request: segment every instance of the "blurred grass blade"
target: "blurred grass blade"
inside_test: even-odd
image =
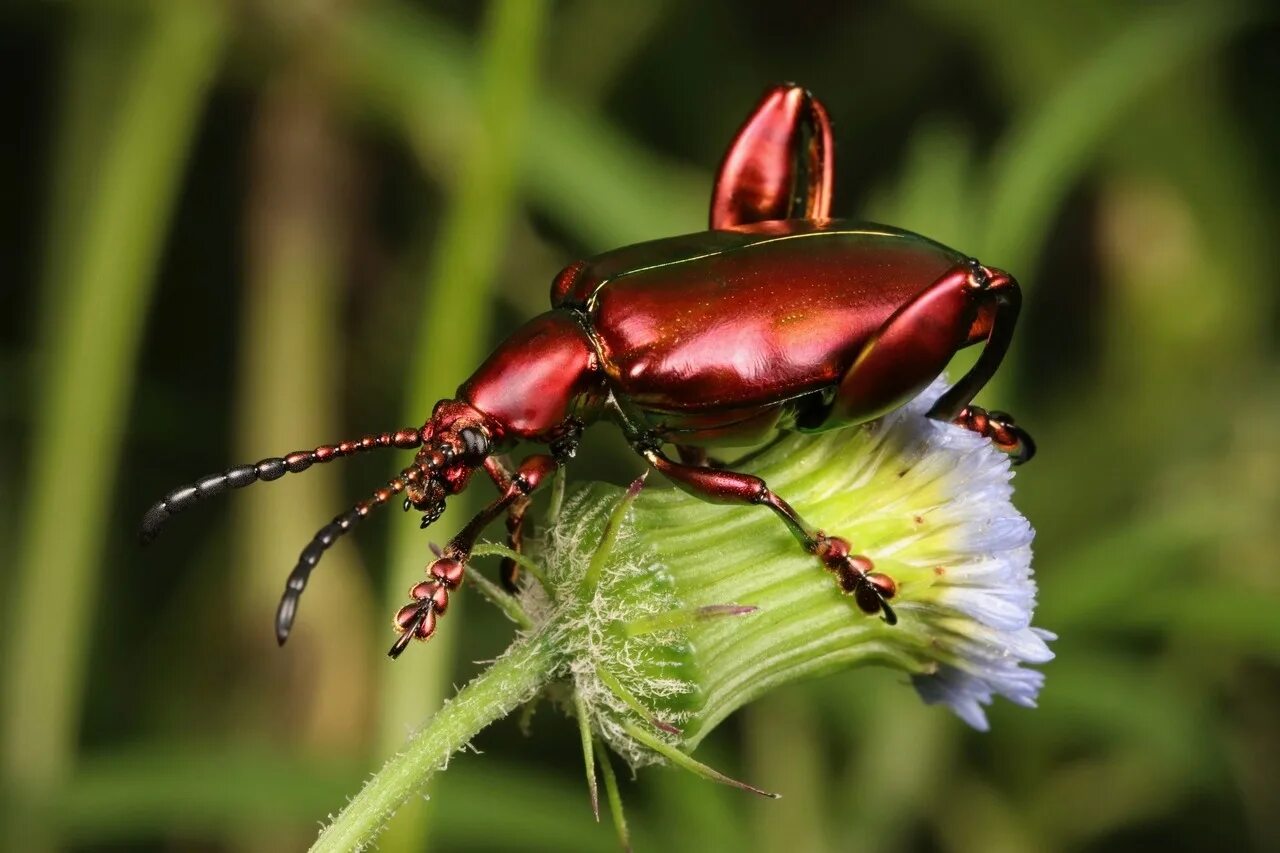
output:
[[[225,28],[220,6],[197,2],[154,3],[122,81],[117,110],[99,136],[93,170],[66,161],[59,163],[79,175],[92,170],[98,181],[79,215],[60,219],[70,231],[49,234],[50,243],[67,253],[67,263],[49,271],[66,279],[47,284],[57,295],[45,306],[58,320],[46,323],[44,370],[35,415],[26,507],[10,605],[12,631],[4,682],[4,767],[9,783],[31,791],[56,784],[69,773],[74,755],[87,649],[93,630],[102,549],[113,508],[111,498],[136,357],[159,254],[196,120],[218,63]],[[74,120],[62,132],[80,132]]]
[[[556,90],[566,92],[574,102],[586,105],[598,105],[633,66],[636,58],[648,45],[654,34],[666,19],[672,4],[671,0],[648,0],[642,3],[601,3],[596,0],[579,0],[562,4],[557,10],[556,25],[550,51],[553,63],[549,76]]]
[[[976,169],[970,136],[953,124],[923,124],[912,135],[903,170],[893,184],[876,193],[865,206],[867,218],[877,222],[892,223],[928,236],[950,246],[967,246],[973,243],[977,223],[971,212]]]
[[[462,105],[474,118],[449,177],[449,204],[427,278],[428,288],[411,358],[405,422],[421,423],[428,416],[437,400],[452,396],[460,382],[481,362],[488,348],[490,296],[511,217],[516,207],[516,172],[525,138],[525,123],[533,91],[546,4],[529,0],[501,0],[488,8],[479,55],[481,84],[474,101]],[[384,671],[379,745],[382,755],[400,749],[406,734],[442,705],[453,678],[453,657],[463,620],[453,611],[449,620],[428,646],[418,647]],[[428,558],[427,539],[415,524],[394,524],[389,561],[388,614],[402,606],[405,591],[420,579]],[[423,850],[426,805],[418,800],[402,814],[380,841],[381,850]],[[443,523],[458,529],[475,509],[483,494],[477,491],[450,499],[450,512]],[[454,116],[428,110],[432,125],[452,126]],[[450,610],[458,612],[465,598],[458,597]]]
[[[791,698],[774,693],[744,710],[744,763],[749,777],[769,780],[770,784],[787,795],[779,802],[752,801],[749,805],[754,837],[761,849],[772,850],[792,849],[820,853],[833,849],[826,838],[824,809],[826,802],[824,781],[827,777],[822,744],[825,734],[812,710]]]
[[[131,55],[140,47],[146,31],[145,9],[107,8],[101,5],[82,4],[68,37],[56,105],[57,116],[44,229],[46,235],[72,235],[83,231],[85,214],[90,208],[104,139],[110,131],[131,71]],[[56,340],[56,325],[61,318],[57,310],[66,300],[64,289],[76,264],[77,244],[46,238],[41,261],[40,341]]]
[[[329,99],[307,80],[305,71],[295,65],[284,68],[264,86],[255,106],[245,198],[244,281],[239,312],[233,459],[255,459],[287,448],[335,440],[346,432],[334,381],[351,361],[343,333],[346,275],[351,254],[349,235],[354,232],[355,158],[350,141],[332,119]],[[235,537],[227,581],[235,591],[232,618],[238,636],[259,653],[240,667],[239,683],[277,682],[286,671],[307,691],[268,691],[260,703],[265,721],[286,722],[296,741],[332,754],[366,745],[356,737],[368,721],[367,701],[377,660],[367,647],[375,601],[372,585],[351,544],[331,550],[320,569],[321,579],[309,587],[287,653],[278,652],[270,629],[286,572],[320,525],[354,500],[339,487],[342,471],[335,465],[318,465],[305,477],[272,488],[250,489],[231,504]]]
[[[1208,582],[1197,586],[1183,585],[1147,594],[1135,601],[1125,615],[1125,624],[1147,627],[1154,633],[1165,633],[1183,638],[1201,648],[1215,650],[1235,658],[1280,664],[1280,597],[1273,593],[1240,589],[1225,589]]]
[[[530,109],[528,136],[519,150],[522,181],[533,200],[590,247],[600,249],[703,228],[710,175],[668,161],[647,151],[601,118],[549,93],[537,93]],[[367,102],[403,130],[426,166],[448,181],[473,134],[476,77],[459,35],[429,16],[397,3],[377,4],[354,14],[340,41],[348,59],[339,70],[361,104]]]
[[[1031,270],[1044,244],[1051,219],[1116,122],[1144,92],[1193,57],[1218,45],[1250,18],[1246,10],[1236,4],[1187,3],[1156,8],[1097,52],[1069,82],[1036,108],[1029,110],[1002,140],[1000,150],[991,165],[985,235],[975,248],[986,261],[1011,270]]]
[[[712,176],[665,161],[648,152],[616,128],[564,102],[548,98],[538,104],[530,136],[524,174],[532,199],[596,251],[704,228]]]
[[[141,839],[176,834],[181,838],[268,837],[284,823],[312,826],[315,816],[331,809],[359,783],[367,768],[343,760],[300,759],[277,744],[236,741],[224,744],[157,742],[86,757],[73,778],[44,801],[25,801],[23,806],[48,819],[57,819],[69,841],[94,849],[117,843],[123,849]],[[580,788],[544,773],[506,765],[497,775],[492,769],[461,762],[449,769],[450,785],[438,804],[452,818],[437,829],[445,849],[523,849],[536,838],[542,849],[588,853],[609,847],[609,833],[587,821],[565,820],[563,816],[581,809]],[[495,809],[494,803],[520,803],[519,809]]]

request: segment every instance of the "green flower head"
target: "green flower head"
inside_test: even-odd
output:
[[[651,489],[629,499],[616,488],[595,484],[574,491],[535,548],[549,585],[529,579],[521,598],[538,631],[552,633],[565,656],[566,675],[592,715],[592,725],[616,751],[638,765],[657,757],[625,736],[625,723],[638,724],[635,699],[655,720],[681,729],[667,739],[691,747],[732,711],[779,684],[864,663],[882,663],[907,671],[925,702],[946,704],[975,729],[988,727],[983,707],[999,694],[1021,705],[1033,705],[1044,675],[1024,665],[1048,662],[1050,633],[1031,626],[1036,590],[1031,569],[1032,528],[1013,506],[1008,459],[975,433],[924,417],[940,385],[901,410],[869,426],[811,436],[789,435],[738,467],[760,476],[823,530],[844,537],[898,583],[896,626],[862,613],[765,507],[714,506],[675,490]]]
[[[708,777],[764,793],[709,769],[688,754],[730,713],[774,687],[872,663],[906,671],[924,702],[947,705],[973,728],[987,729],[985,709],[997,695],[1033,707],[1044,676],[1031,666],[1051,660],[1050,633],[1032,626],[1036,589],[1031,567],[1032,526],[1013,506],[1010,461],[985,438],[962,428],[924,416],[944,386],[938,383],[903,408],[869,425],[813,435],[789,434],[733,467],[758,475],[819,529],[843,537],[897,583],[895,626],[863,612],[766,507],[712,505],[677,490],[589,484],[556,494],[520,562],[528,568],[514,601],[472,572],[468,575],[520,624],[519,637],[504,656],[459,695],[355,801],[361,805],[383,778],[417,786],[445,757],[433,752],[466,742],[445,737],[453,724],[467,738],[485,723],[542,694],[552,697],[579,721],[595,803],[595,751],[603,744],[634,768],[669,761]],[[598,755],[613,805],[617,796],[606,756]],[[411,791],[386,790],[388,810]],[[499,546],[481,546],[475,553],[503,553]],[[421,773],[405,770],[417,760]]]

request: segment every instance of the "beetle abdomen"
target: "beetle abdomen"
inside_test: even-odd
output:
[[[672,412],[775,403],[835,385],[862,347],[893,312],[963,258],[961,254],[912,233],[879,226],[831,222],[820,224],[798,222],[775,222],[684,237],[603,255],[580,267],[572,292],[587,307],[609,382],[637,406]],[[658,261],[636,269],[624,268],[625,253]]]

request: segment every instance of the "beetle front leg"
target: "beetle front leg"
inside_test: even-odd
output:
[[[507,510],[506,526],[507,532],[506,546],[517,553],[522,553],[527,510],[531,504],[531,499],[527,496],[516,500]],[[484,468],[501,492],[505,492],[510,486],[513,477],[508,468],[504,458],[492,456],[485,459]],[[513,595],[518,591],[519,565],[512,557],[504,557],[500,563],[499,572],[500,582],[505,590]]]
[[[446,613],[450,593],[461,584],[471,552],[485,527],[519,502],[528,500],[529,496],[559,464],[550,456],[538,454],[525,458],[500,496],[473,517],[461,531],[450,540],[438,557],[427,569],[428,579],[416,584],[409,593],[413,601],[398,611],[393,625],[401,635],[387,653],[397,659],[412,639],[427,640],[435,632],[437,617]]]
[[[640,439],[632,445],[655,468],[688,493],[714,503],[760,505],[768,507],[785,523],[804,549],[818,558],[826,569],[833,572],[842,591],[853,596],[859,608],[869,614],[880,613],[889,625],[897,624],[897,616],[887,601],[896,594],[896,583],[888,576],[875,571],[872,561],[865,556],[853,554],[850,543],[841,537],[829,535],[808,525],[788,503],[769,488],[763,479],[750,474],[681,464],[669,458],[651,441]]]

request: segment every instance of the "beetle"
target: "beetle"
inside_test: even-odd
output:
[[[826,109],[810,92],[793,84],[770,88],[737,133],[720,165],[711,200],[710,230],[621,248],[568,266],[551,283],[551,309],[511,333],[450,399],[438,402],[424,426],[382,433],[238,466],[174,490],[145,513],[140,536],[149,542],[172,515],[207,497],[375,448],[417,449],[413,462],[383,487],[323,527],[303,550],[287,581],[274,624],[280,645],[289,635],[303,590],[323,553],[370,512],[401,494],[426,527],[440,517],[447,497],[464,490],[477,470],[492,478],[500,493],[440,551],[393,620],[399,636],[388,653],[397,658],[412,640],[432,637],[483,528],[505,514],[510,545],[519,550],[531,493],[574,456],[584,427],[612,420],[638,454],[681,489],[711,502],[763,506],[772,511],[863,612],[895,624],[895,582],[843,538],[812,527],[760,478],[709,462],[708,447],[762,443],[780,430],[816,432],[868,422],[904,405],[939,375],[959,348],[984,344],[971,369],[937,399],[927,415],[979,432],[1021,464],[1034,454],[1032,438],[1009,416],[970,405],[1007,352],[1020,306],[1020,289],[1013,276],[917,234],[895,228],[829,218],[834,168],[832,133]],[[521,440],[547,446],[512,469],[501,453]],[[516,565],[508,560],[501,569],[504,586],[515,591]]]

